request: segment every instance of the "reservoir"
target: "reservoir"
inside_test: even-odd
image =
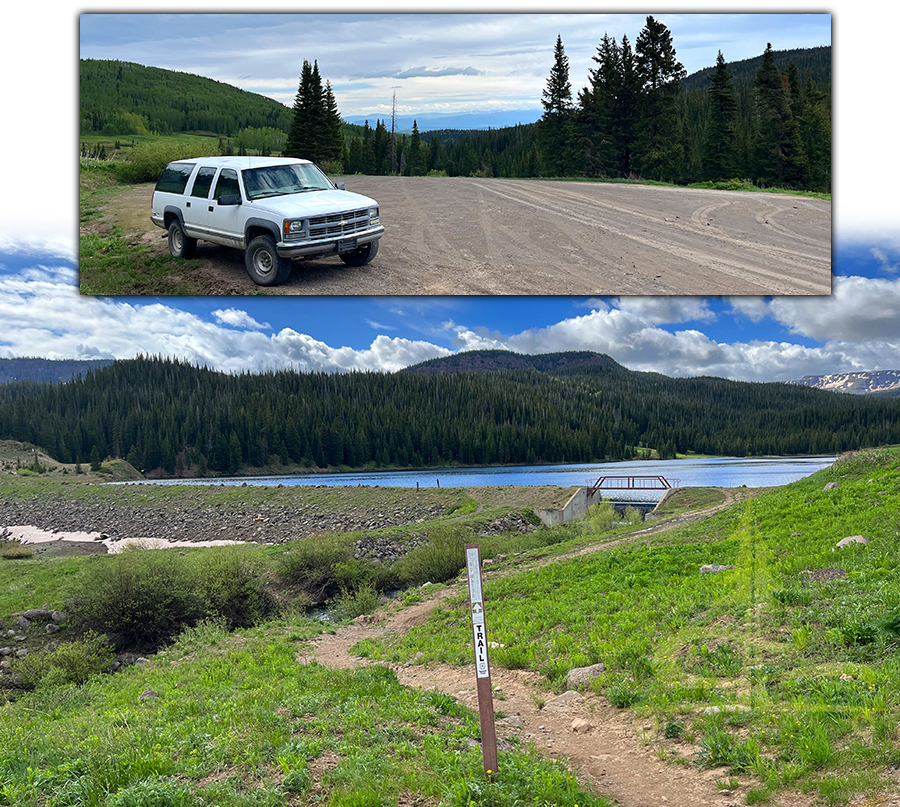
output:
[[[834,456],[813,457],[695,458],[672,460],[637,460],[628,462],[434,469],[403,471],[383,471],[192,479],[145,480],[123,484],[170,484],[291,486],[296,485],[427,487],[526,486],[556,485],[561,487],[582,486],[603,476],[663,476],[674,487],[767,487],[783,485],[800,479],[831,465],[836,460]],[[624,490],[604,492],[604,497],[625,501],[654,501],[661,497],[662,490]]]

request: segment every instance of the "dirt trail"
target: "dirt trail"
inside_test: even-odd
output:
[[[636,719],[630,712],[613,707],[605,698],[586,691],[557,697],[537,672],[504,669],[494,666],[491,671],[495,710],[506,715],[497,721],[497,737],[502,741],[516,735],[544,755],[566,759],[579,777],[597,793],[625,807],[695,807],[702,804],[729,807],[744,803],[744,793],[755,784],[743,776],[740,787],[732,792],[719,789],[716,783],[730,778],[724,768],[701,771],[692,766],[666,764],[656,755],[660,745],[652,721]],[[464,582],[446,587],[429,600],[404,608],[396,601],[374,615],[362,617],[333,634],[324,634],[297,658],[301,663],[316,661],[331,668],[349,669],[375,662],[350,655],[350,650],[358,641],[403,633],[426,621],[430,612],[439,604],[464,591]],[[431,662],[425,664],[392,665],[402,684],[442,692],[477,710],[475,679],[472,670]],[[717,511],[752,495],[752,491],[726,491],[726,502],[666,521],[609,542],[593,545],[522,567],[491,570],[485,576],[508,574],[619,546]],[[815,802],[810,796],[795,793],[769,804],[808,807]],[[696,748],[672,741],[662,742],[685,757]],[[572,722],[579,718],[590,723],[590,729],[575,731]]]

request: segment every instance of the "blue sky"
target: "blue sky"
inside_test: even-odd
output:
[[[575,92],[586,84],[599,41],[606,32],[620,41],[625,34],[633,44],[645,22],[646,14],[315,14],[217,15],[83,13],[80,19],[80,52],[81,58],[119,59],[206,76],[292,104],[303,59],[317,59],[322,77],[331,81],[342,115],[389,116],[393,89],[397,91],[397,112],[403,115],[497,110],[540,110],[541,94],[551,67],[556,34],[561,35],[570,64],[570,75]],[[776,50],[832,44],[830,14],[660,14],[655,16],[670,28],[679,58],[689,73],[713,65],[719,48],[730,62],[759,55],[770,41]],[[197,47],[197,30],[203,30],[202,47]]]
[[[7,110],[28,109],[28,138],[9,124],[0,131],[7,160],[0,226],[0,356],[101,357],[127,358],[139,352],[174,355],[230,371],[290,366],[314,369],[393,369],[458,350],[497,346],[529,353],[583,348],[608,353],[626,366],[676,375],[710,374],[753,380],[787,380],[814,373],[900,368],[900,252],[895,195],[900,183],[900,162],[896,158],[896,109],[876,101],[878,88],[869,77],[889,73],[897,11],[861,1],[832,4],[835,47],[834,290],[832,297],[806,298],[416,298],[234,298],[92,299],[77,295],[77,77],[79,8],[52,1],[34,9],[18,5],[6,13],[0,57],[5,76],[28,75],[28,81],[7,82],[3,90]],[[476,44],[454,54],[454,66],[488,70],[475,56],[511,51],[521,55],[525,33],[512,37],[508,26],[496,25],[496,43],[481,29]],[[580,46],[576,28],[561,30],[577,87],[576,68],[585,73],[602,26],[585,32]],[[774,34],[778,20],[746,19],[737,34],[785,48],[806,42],[780,43]],[[533,35],[540,88],[547,76],[546,31]],[[377,69],[386,73],[436,67],[433,61],[411,58]],[[679,55],[689,69],[694,40],[672,24]],[[609,33],[635,37],[646,9],[633,5],[635,23]],[[351,49],[359,71],[370,65],[377,47]],[[196,0],[192,10],[229,10],[230,3]],[[660,0],[653,11],[662,18],[684,7]],[[123,4],[96,0],[91,11],[123,11]],[[822,12],[818,4],[801,0],[791,7],[796,12]],[[41,48],[20,33],[41,26]],[[743,58],[735,44],[729,39],[727,58]],[[691,11],[715,10],[715,3],[696,2]],[[776,7],[752,3],[746,10],[774,12]],[[543,17],[552,44],[558,27]],[[711,44],[698,32],[695,43],[706,52]],[[272,0],[270,9],[296,8],[281,0]],[[182,44],[173,50],[187,52],[205,49]],[[244,67],[239,75],[270,75]],[[750,31],[751,22],[765,22],[762,31]],[[165,1],[152,10],[167,11]]]

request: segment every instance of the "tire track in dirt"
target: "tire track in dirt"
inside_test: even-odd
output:
[[[773,203],[762,194],[541,180],[362,176],[345,178],[348,188],[378,199],[387,231],[373,263],[351,270],[334,257],[297,262],[286,284],[262,290],[270,295],[547,294],[587,295],[646,294],[826,294],[830,292],[830,209],[822,201],[797,198]],[[261,291],[246,275],[242,252],[202,242],[196,260],[159,277],[136,278],[128,293],[248,294]],[[116,223],[133,244],[151,249],[146,259],[169,254],[162,232],[149,223],[150,184],[124,188],[103,202],[103,217],[82,227],[84,232],[106,231]],[[758,222],[754,214],[773,205],[786,207],[776,221]],[[90,287],[92,270],[85,270],[81,281]],[[708,219],[718,209],[714,225]]]
[[[551,216],[561,217],[584,226],[598,229],[617,238],[629,240],[661,254],[650,264],[664,269],[674,256],[685,263],[679,271],[689,271],[699,284],[725,274],[731,279],[728,287],[738,294],[825,294],[830,293],[830,261],[818,256],[799,252],[795,249],[751,242],[712,232],[695,224],[682,223],[673,217],[660,217],[640,210],[598,199],[587,199],[582,195],[559,188],[528,188],[526,197],[485,185],[478,185],[484,189]],[[598,209],[629,216],[634,222],[648,224],[638,233],[637,228],[626,230],[612,223],[608,217],[598,217]],[[679,244],[672,239],[675,234],[687,237],[685,243]],[[820,275],[821,279],[812,281],[805,279],[811,275]],[[712,254],[709,250],[715,245],[722,253]],[[513,190],[523,193],[526,189],[513,186]],[[774,264],[779,265],[778,271],[768,268]]]
[[[656,753],[661,743],[684,754],[697,749],[674,740],[659,742],[652,721],[638,719],[630,711],[618,709],[591,691],[558,697],[547,689],[540,673],[494,667],[491,672],[495,711],[503,716],[497,720],[497,739],[508,741],[515,737],[547,757],[564,759],[584,784],[622,807],[695,807],[702,805],[737,807],[740,794],[721,790],[715,783],[729,777],[723,768],[701,771],[692,766],[666,765]],[[363,640],[403,634],[426,621],[433,608],[465,592],[465,582],[448,585],[427,601],[403,607],[395,601],[374,615],[361,617],[332,634],[324,634],[296,657],[299,663],[317,662],[334,669],[350,669],[378,662],[350,655],[351,647]],[[391,666],[404,686],[444,692],[477,711],[476,681],[471,670],[433,662],[422,665],[411,663]],[[758,490],[724,490],[726,497],[723,503],[670,519],[606,543],[600,543],[515,568],[488,571],[485,576],[505,576],[633,542],[652,532],[659,532],[714,513],[762,491]],[[813,807],[813,798],[803,794],[789,794],[769,803],[794,807]],[[577,719],[588,721],[591,729],[575,731],[572,724]],[[755,784],[744,777],[741,790]]]

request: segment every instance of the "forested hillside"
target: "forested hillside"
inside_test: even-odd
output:
[[[393,467],[612,460],[639,456],[643,447],[656,448],[664,458],[686,451],[734,456],[774,454],[830,453],[900,441],[900,401],[841,395],[784,384],[751,384],[714,378],[672,379],[657,374],[630,372],[607,357],[590,354],[558,354],[548,357],[520,357],[495,353],[466,355],[485,369],[464,372],[452,356],[443,372],[434,372],[434,361],[422,372],[341,374],[281,372],[232,376],[166,359],[146,358],[118,362],[65,385],[8,384],[0,387],[0,437],[35,442],[63,462],[85,461],[92,455],[124,457],[144,472],[160,468],[169,473],[230,473],[277,464],[311,467]],[[505,362],[515,367],[524,358],[529,366],[505,370]]]
[[[83,59],[80,63],[80,90],[81,134],[95,132],[116,135],[180,132],[205,132],[217,135],[236,135],[243,128],[275,128],[285,133],[289,130],[292,118],[291,110],[279,102],[258,94],[241,90],[231,85],[196,75],[119,61]]]

